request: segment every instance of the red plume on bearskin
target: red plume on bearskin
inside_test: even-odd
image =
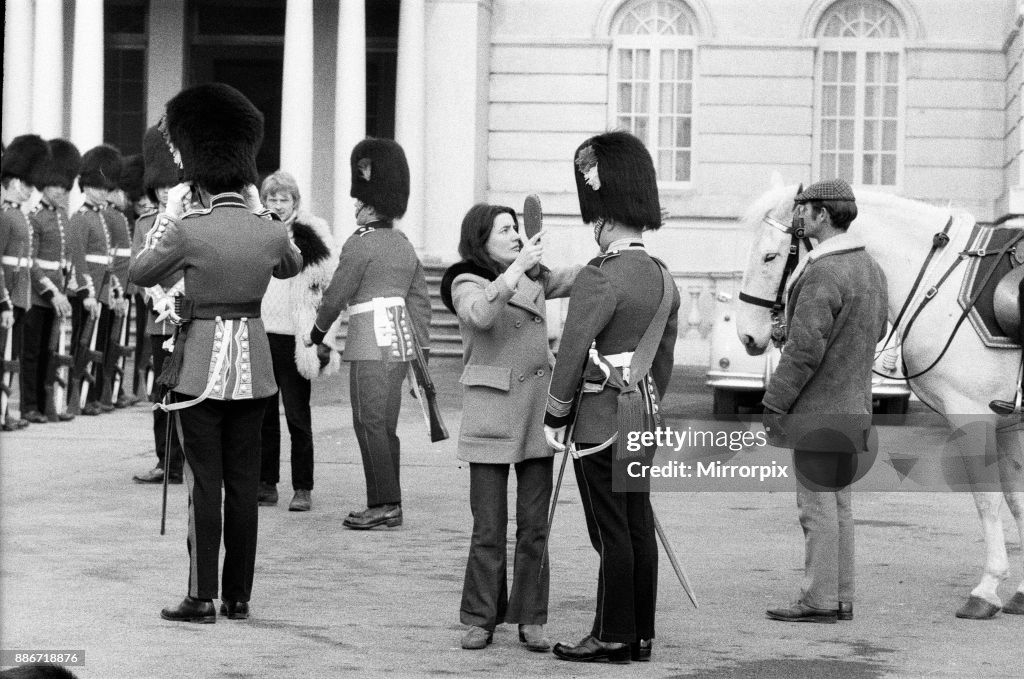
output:
[[[590,224],[600,219],[611,220],[635,228],[653,230],[659,228],[662,220],[657,187],[657,177],[650,154],[640,140],[628,132],[616,131],[591,137],[578,147],[574,156],[574,173],[583,222]]]
[[[179,93],[168,102],[166,108],[166,130],[170,140],[181,154],[184,180],[193,182],[211,193],[241,190],[246,184],[256,184],[258,180],[256,156],[263,139],[263,115],[241,91],[222,83],[210,83],[189,88]]]
[[[120,151],[112,146],[104,144],[95,147],[89,150],[83,155],[79,180],[80,185],[83,189],[89,187],[98,188],[106,190],[117,190],[120,186],[123,160]]]
[[[0,165],[0,174],[3,178],[12,177],[20,179],[35,186],[39,186],[38,182],[49,158],[49,145],[38,135],[30,134],[16,137],[4,151]]]
[[[351,172],[351,196],[374,208],[378,215],[394,219],[402,217],[406,212],[410,187],[410,171],[403,149],[397,142],[389,139],[367,138],[357,144],[353,149],[350,160]]]

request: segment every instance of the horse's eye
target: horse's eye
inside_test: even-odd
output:
[[[778,257],[778,253],[769,253],[764,256],[763,262],[766,263],[773,261],[774,259]]]

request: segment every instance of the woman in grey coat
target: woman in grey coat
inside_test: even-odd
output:
[[[519,637],[529,650],[544,652],[551,648],[542,630],[547,618],[549,573],[541,564],[545,540],[546,515],[552,489],[553,451],[547,446],[543,432],[543,416],[554,357],[548,346],[545,299],[568,296],[579,267],[550,270],[540,265],[542,233],[527,241],[521,241],[514,209],[478,203],[469,210],[462,223],[459,253],[463,260],[447,270],[442,283],[442,297],[447,307],[458,315],[464,350],[464,412],[458,444],[458,458],[470,464],[470,501],[474,525],[462,596],[460,619],[470,626],[462,640],[463,649],[481,649],[491,643],[494,629],[500,622],[519,623]],[[517,479],[516,542],[512,589],[508,592],[506,569],[507,485],[510,464],[515,466]]]

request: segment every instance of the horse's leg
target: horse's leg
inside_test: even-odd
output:
[[[1024,551],[1024,440],[1024,431],[1021,431],[1021,425],[1017,424],[1014,428],[1000,432],[1000,448],[999,467],[1001,481],[1006,502],[1015,520],[1022,551]],[[1002,608],[1005,613],[1024,614],[1024,579],[1022,579],[1015,594]]]

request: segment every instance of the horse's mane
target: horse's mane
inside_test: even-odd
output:
[[[772,188],[763,194],[751,204],[741,219],[741,223],[746,227],[754,227],[759,225],[764,215],[785,200],[792,201],[798,187],[793,185]]]

